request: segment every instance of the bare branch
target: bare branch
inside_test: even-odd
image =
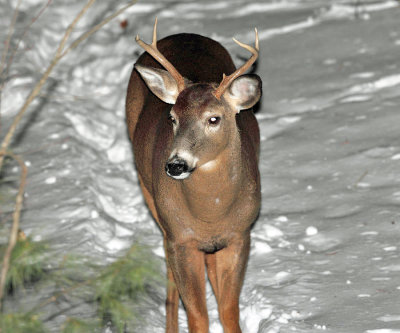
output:
[[[24,31],[22,35],[19,39],[11,55],[10,56],[4,71],[0,71],[1,79],[5,80],[8,76],[9,71],[14,58],[19,49],[21,43],[24,39],[31,27],[39,18],[49,6],[51,4],[52,0],[48,0],[46,4],[41,8],[39,12],[24,29]],[[3,88],[4,84],[4,80],[2,84],[0,87],[0,93]]]
[[[0,171],[3,165],[4,154],[8,148],[18,125],[27,109],[39,93],[54,68],[63,57],[71,50],[79,45],[84,40],[101,28],[104,25],[128,8],[136,3],[138,0],[132,1],[115,13],[101,22],[88,32],[84,34],[72,43],[69,47],[65,49],[65,46],[73,30],[78,22],[86,12],[94,3],[97,0],[89,0],[83,9],[78,14],[73,21],[68,27],[64,35],[50,64],[39,81],[34,87],[18,113],[15,117],[1,145],[0,150],[3,154],[2,156],[0,153]]]
[[[113,14],[106,18],[101,22],[95,26],[90,30],[82,35],[82,36],[78,38],[73,42],[71,44],[61,55],[61,57],[63,57],[69,52],[74,49],[83,41],[89,37],[96,32],[113,19],[118,16],[130,7],[137,3],[138,0],[133,0],[119,10]]]
[[[27,168],[21,158],[9,152],[4,153],[0,152],[3,158],[7,156],[11,157],[19,163],[21,169],[21,173],[20,182],[18,193],[16,197],[16,203],[15,208],[13,214],[13,222],[10,234],[8,247],[7,248],[3,260],[1,273],[0,278],[0,308],[1,310],[6,280],[7,273],[9,269],[10,261],[12,252],[16,244],[18,235],[20,218],[21,208],[22,210],[23,197],[26,183],[27,173]]]
[[[4,49],[1,56],[0,65],[0,111],[1,109],[1,104],[2,98],[1,94],[4,87],[5,82],[3,79],[4,75],[3,75],[6,68],[7,58],[8,53],[12,36],[13,36],[15,25],[19,12],[19,8],[22,1],[23,0],[19,0],[15,8],[13,16],[10,24],[8,33],[7,38],[5,42]],[[0,162],[0,171],[1,169],[1,160]],[[1,117],[0,119],[0,127],[1,125]]]
[[[0,74],[2,74],[6,64],[8,52],[9,50],[11,39],[13,35],[14,30],[17,17],[18,17],[20,4],[21,4],[22,0],[19,0],[14,11],[14,13],[9,27],[9,31],[5,43],[5,47],[2,53],[2,55],[0,63]]]

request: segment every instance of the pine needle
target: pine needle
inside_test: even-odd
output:
[[[43,325],[43,323],[39,320],[37,316],[30,314],[26,314],[10,313],[6,314],[0,313],[0,331],[6,333],[42,333],[47,332]]]
[[[31,283],[37,281],[43,277],[45,274],[44,266],[45,268],[45,255],[47,247],[44,243],[34,242],[29,238],[18,240],[11,254],[10,267],[6,279],[5,289],[8,291],[13,291],[22,287],[27,283]],[[0,255],[4,255],[5,247],[0,250]]]
[[[98,321],[86,321],[74,318],[68,318],[66,321],[62,330],[62,333],[81,333],[96,332],[97,330],[100,326],[100,322]]]

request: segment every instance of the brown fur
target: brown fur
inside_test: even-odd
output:
[[[239,325],[239,297],[250,247],[250,229],[258,214],[260,203],[260,184],[258,168],[259,132],[258,125],[252,110],[246,110],[238,114],[229,111],[226,101],[219,102],[212,94],[215,84],[221,81],[223,73],[231,74],[235,67],[229,54],[220,44],[208,38],[192,34],[177,34],[158,41],[158,48],[183,76],[196,84],[188,87],[180,94],[173,109],[180,120],[180,133],[184,141],[204,159],[204,164],[211,155],[216,162],[211,168],[201,168],[203,161],[199,161],[199,167],[185,180],[176,180],[166,175],[165,166],[173,147],[179,139],[179,135],[175,138],[168,116],[172,106],[161,101],[148,88],[136,70],[132,72],[127,93],[126,112],[129,135],[133,145],[136,165],[145,200],[155,219],[163,232],[169,282],[167,294],[167,333],[178,333],[177,309],[178,305],[178,290],[187,312],[190,332],[208,332],[208,320],[205,295],[205,273],[206,269],[218,303],[221,322],[225,332],[241,332]],[[215,148],[206,141],[197,140],[195,122],[204,117],[204,110],[216,110],[224,116],[226,137],[218,137]],[[152,57],[144,52],[136,63],[150,67],[162,68]]]

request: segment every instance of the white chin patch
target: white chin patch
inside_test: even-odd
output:
[[[174,176],[167,173],[169,176],[177,180],[182,180],[187,178],[192,174],[189,172],[185,172],[178,176]]]
[[[217,164],[215,160],[212,160],[204,164],[199,168],[206,171],[211,170],[217,165]]]

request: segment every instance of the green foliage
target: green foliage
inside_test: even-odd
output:
[[[46,244],[34,241],[21,235],[11,255],[10,268],[8,272],[6,286],[10,292],[22,287],[27,283],[31,283],[45,279],[55,284],[56,289],[61,291],[42,303],[48,304],[67,294],[74,297],[83,298],[90,302],[96,301],[98,305],[98,318],[87,321],[75,318],[68,318],[59,332],[66,333],[77,333],[100,332],[102,325],[110,322],[117,332],[124,332],[126,325],[133,326],[138,319],[138,315],[135,311],[139,298],[145,294],[147,286],[154,286],[161,281],[158,265],[146,249],[140,246],[134,246],[123,256],[107,266],[102,266],[91,264],[94,259],[80,257],[72,255],[67,255],[51,270],[45,269],[49,259],[47,254],[48,248]],[[25,333],[45,332],[42,324],[37,315],[31,315],[40,311],[40,306],[28,314],[0,314],[0,332],[11,333]],[[5,247],[0,249],[0,257],[4,255]]]
[[[37,281],[45,275],[45,258],[44,256],[48,246],[41,242],[33,242],[30,238],[20,237],[19,238],[11,254],[10,265],[6,280],[6,288],[8,291],[12,291],[23,286],[24,284]],[[0,257],[2,258],[6,249],[6,245],[0,248]]]
[[[3,224],[7,219],[7,215],[9,216],[8,218],[11,219],[11,214],[14,209],[15,203],[16,190],[14,184],[17,179],[15,176],[11,177],[6,177],[8,178],[2,176],[1,171],[0,173],[0,220]]]
[[[67,254],[63,256],[62,260],[54,264],[54,269],[50,273],[51,275],[50,279],[55,282],[56,288],[61,290],[66,289],[72,287],[74,288],[79,285],[86,286],[91,284],[92,277],[99,274],[99,269],[97,266],[94,270],[90,265],[90,262],[94,259],[73,254]]]
[[[79,319],[73,318],[68,318],[65,323],[65,325],[62,331],[64,333],[82,333],[95,332],[100,326],[100,322],[98,321],[84,321]]]
[[[127,322],[135,321],[136,314],[132,308],[127,306],[128,301],[137,301],[139,296],[145,292],[145,287],[161,280],[155,261],[149,260],[149,256],[144,249],[137,246],[133,246],[126,255],[106,267],[96,282],[96,295],[99,305],[99,316],[105,321],[111,321],[119,332],[123,332]]]
[[[46,332],[46,331],[42,323],[37,316],[29,314],[17,314],[13,313],[9,314],[4,314],[0,313],[0,328],[1,332],[8,333],[42,333]]]

